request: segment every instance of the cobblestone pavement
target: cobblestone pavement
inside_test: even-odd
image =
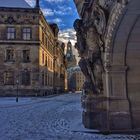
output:
[[[81,122],[81,113],[82,111],[80,103],[80,94],[64,94],[66,95],[55,96],[57,97],[45,98],[21,98],[19,99],[19,103],[15,103],[15,99],[13,98],[0,98],[0,140],[140,140],[140,135],[121,135],[117,134],[105,135],[95,133],[93,133],[97,131],[92,131],[84,128]]]

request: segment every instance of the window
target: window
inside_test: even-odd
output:
[[[25,71],[21,72],[21,81],[22,85],[28,86],[29,84],[30,86],[30,71]]]
[[[42,52],[42,64],[44,64],[44,52]]]
[[[23,40],[30,40],[31,38],[31,28],[23,28]]]
[[[46,40],[45,43],[47,49],[48,46],[48,40],[46,36]]]
[[[14,61],[14,50],[13,49],[10,49],[6,50],[6,61]]]
[[[46,72],[45,77],[45,84],[47,87],[48,83],[48,77]]]
[[[42,42],[44,45],[45,41],[44,38],[45,40],[44,34],[42,31]]]
[[[16,33],[16,31],[14,27],[8,27],[7,30],[7,39],[15,39]]]
[[[51,61],[51,68],[53,71],[53,61]]]
[[[48,66],[50,69],[50,58],[48,56]]]
[[[50,85],[50,81],[49,74],[48,72],[48,82],[47,80],[48,87]]]
[[[30,51],[28,50],[23,50],[23,62],[30,62]]]
[[[45,76],[44,71],[42,74],[42,86],[46,85],[45,84],[44,78]]]
[[[12,71],[6,71],[4,74],[4,84],[7,85],[14,85],[14,72]]]
[[[47,62],[48,63],[47,59],[47,55],[46,54],[45,66],[48,66]]]

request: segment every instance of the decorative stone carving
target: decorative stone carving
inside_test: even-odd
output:
[[[111,20],[114,21],[109,17],[114,17],[109,14],[111,8],[115,13],[117,14],[115,14],[116,18],[114,18],[115,22],[118,20],[117,15],[120,15],[122,10],[124,7],[123,5],[127,4],[128,0],[101,0],[97,1],[90,1],[88,5],[88,8],[85,10],[83,22],[82,20],[76,20],[74,24],[75,29],[77,33],[77,42],[76,47],[81,57],[85,58],[87,62],[88,68],[89,66],[88,70],[91,75],[92,80],[92,84],[96,87],[96,93],[101,93],[103,89],[102,82],[102,74],[104,70],[103,64],[107,69],[111,66],[108,62],[108,57],[105,58],[104,62],[101,57],[102,56],[102,52],[106,51],[106,55],[108,53],[107,48],[105,48],[105,46],[109,46],[106,42],[110,43],[110,39],[106,39],[108,38],[112,38],[112,36],[110,36],[106,38],[106,32],[108,36],[109,35],[112,34],[113,27],[114,27],[116,23],[112,23],[112,25],[107,27],[107,23]],[[112,31],[110,32],[112,33],[108,33],[108,30]]]
[[[77,33],[77,42],[75,46],[77,49],[81,58],[80,63],[79,61],[79,66],[80,66],[82,71],[86,78],[86,80],[83,87],[84,87],[84,89],[86,93],[90,92],[94,92],[92,91],[96,92],[95,89],[95,85],[93,83],[93,78],[89,75],[91,75],[91,71],[89,61],[90,60],[84,58],[88,55],[88,49],[85,48],[87,47],[86,44],[87,46],[86,41],[86,34],[84,29],[84,25],[82,20],[77,19],[74,24],[74,27]]]
[[[34,24],[38,24],[38,20],[39,18],[40,17],[36,16],[36,12],[37,14],[38,10],[34,11],[34,12],[30,10],[29,11],[25,10],[18,9],[14,10],[16,9],[9,9],[11,10],[10,13],[11,11],[10,15],[7,11],[7,15],[5,15],[5,11],[4,10],[7,10],[6,8],[3,8],[2,12],[0,14],[0,24],[21,24],[19,25],[24,24],[29,24],[33,25]],[[21,14],[22,11],[24,14]],[[33,14],[30,13],[33,12]]]
[[[112,5],[113,5],[116,0],[99,0],[99,5],[108,10],[109,10]]]
[[[85,31],[84,30],[83,21],[79,19],[77,19],[74,23],[74,27],[76,31],[77,41],[76,46],[75,46],[77,49],[80,56],[81,58],[83,56],[86,50],[86,46],[85,37],[84,38],[85,32],[84,34]]]
[[[140,12],[140,0],[88,0],[83,3],[82,6],[78,6],[78,1],[77,3],[78,11],[82,20],[82,25],[79,24],[77,31],[81,28],[81,32],[77,33],[77,38],[79,42],[79,38],[84,42],[80,44],[81,43],[77,42],[76,47],[79,51],[81,57],[82,57],[79,63],[80,66],[87,79],[84,85],[84,90],[82,96],[83,118],[83,124],[88,128],[93,128],[103,130],[110,130],[108,131],[117,130],[128,130],[140,128],[140,123],[139,97],[138,93],[140,92],[139,83],[140,83],[139,72],[140,67],[138,62],[140,60],[138,51],[139,51],[138,47],[140,43],[139,44],[138,38],[140,18],[139,16]],[[99,97],[95,95],[100,94]]]
[[[10,24],[15,23],[15,21],[13,17],[9,16],[6,21],[7,22]]]
[[[98,7],[96,7],[96,8],[96,11],[92,11],[91,14],[87,13],[88,18],[87,22],[85,19],[85,21],[79,20],[77,19],[74,24],[74,27],[77,33],[77,41],[76,48],[77,48],[79,53],[82,58],[79,63],[80,66],[86,78],[86,81],[84,85],[84,90],[87,91],[87,88],[90,92],[89,93],[97,94],[101,94],[103,89],[102,79],[103,67],[101,56],[101,50],[103,50],[103,42],[101,36],[104,33],[106,24],[106,20],[105,15],[102,9]],[[97,10],[98,9],[100,9],[101,10]]]
[[[94,24],[99,34],[101,34],[101,35],[105,33],[105,27],[106,29],[108,15],[106,11],[98,5],[96,5],[94,11],[93,9],[92,17],[94,17],[93,20],[94,20]]]
[[[86,45],[88,49],[88,59],[90,66],[91,74],[92,74],[91,76],[93,80],[92,80],[96,88],[96,93],[100,94],[102,91],[102,77],[103,67],[101,57],[101,48],[102,44],[100,44],[101,42],[100,36],[98,32],[97,31],[95,26],[91,24],[90,26],[90,24],[88,25],[87,23],[86,32],[87,30],[86,35]]]

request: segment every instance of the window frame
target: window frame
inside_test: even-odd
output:
[[[14,27],[7,27],[7,36],[7,40],[15,40],[16,38],[16,28]],[[14,31],[9,31],[8,29],[14,29]],[[14,37],[10,37],[13,35],[14,35]]]
[[[28,41],[32,39],[32,28],[31,27],[24,27],[22,28],[22,38],[23,40]],[[27,29],[30,29],[30,32],[27,31]],[[30,39],[28,38],[28,35],[30,35]],[[26,29],[26,31],[24,32],[24,29]],[[26,38],[24,38],[26,36]],[[24,36],[24,35],[26,35]]]
[[[15,80],[14,79],[15,74],[14,71],[5,71],[4,74],[4,85],[14,85]],[[11,80],[6,80],[8,79],[13,79]],[[9,73],[9,77],[8,75]],[[10,74],[11,74],[11,75],[10,76]],[[12,82],[11,83],[11,81],[12,81]]]
[[[22,50],[22,62],[25,63],[29,63],[30,61],[30,50],[29,49],[26,49]],[[25,51],[29,53],[28,56],[29,54],[29,59],[28,60],[24,58],[24,53]],[[26,55],[27,55],[27,54],[26,53]],[[27,59],[27,56],[26,57]]]
[[[10,48],[7,48],[5,51],[5,61],[8,62],[14,62],[15,60],[15,53],[14,49]],[[12,59],[8,59],[8,51],[12,51],[13,54]]]

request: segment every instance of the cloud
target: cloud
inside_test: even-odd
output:
[[[58,9],[59,10],[55,10],[55,13],[59,15],[68,15],[72,13],[72,8],[65,5],[61,6],[59,4]]]
[[[60,6],[60,5],[57,6],[51,9],[52,8],[48,8],[44,7],[44,2],[40,1],[40,4],[42,8],[41,9],[44,15],[45,16],[49,16],[60,15],[60,16],[72,14],[72,8],[65,5]],[[27,3],[32,7],[34,7],[36,2],[35,0],[26,0]],[[54,3],[55,1],[55,3],[59,2],[63,2],[65,0],[45,0],[45,1]]]
[[[51,16],[58,15],[63,16],[64,15],[68,15],[72,13],[72,8],[70,7],[62,6],[58,6],[58,7],[57,11],[56,9],[45,8],[41,8],[42,11],[45,16]]]
[[[59,39],[65,41],[63,42],[68,42],[70,40],[74,46],[75,42],[76,44],[76,33],[74,29],[64,29],[66,30],[61,30],[59,33]]]
[[[53,16],[54,15],[54,11],[51,9],[47,8],[43,8],[41,9],[45,17],[46,16]]]
[[[59,27],[66,27],[67,25],[61,22],[59,25]]]
[[[66,1],[64,0],[46,0],[44,1],[51,2],[55,2],[56,3]]]
[[[62,23],[62,19],[58,18],[54,18],[56,19],[52,19],[46,20],[51,23],[55,23],[59,24]]]

